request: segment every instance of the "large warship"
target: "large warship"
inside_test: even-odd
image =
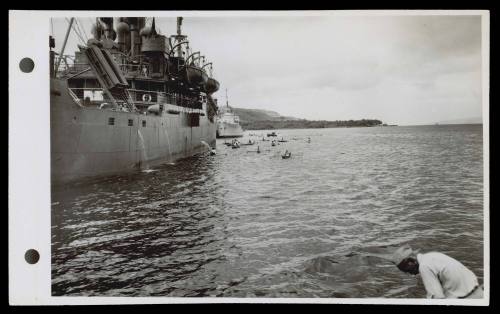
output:
[[[186,35],[182,34],[182,17],[177,17],[177,33],[171,36],[162,35],[156,29],[155,20],[138,17],[97,17],[92,28],[92,37],[71,56],[63,55],[64,49],[74,19],[69,20],[69,27],[60,53],[53,52],[54,38],[50,37],[50,49],[51,171],[52,183],[65,182],[84,177],[112,174],[172,161],[207,151],[215,147],[216,139],[217,100],[211,96],[219,89],[219,83],[213,76],[212,63],[206,61],[199,51],[193,52]]]

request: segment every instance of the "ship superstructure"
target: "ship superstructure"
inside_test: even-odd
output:
[[[236,137],[243,137],[243,130],[240,124],[239,116],[235,114],[229,105],[227,95],[227,89],[226,92],[226,106],[220,108],[218,112],[217,131],[217,138]]]
[[[199,52],[193,52],[186,35],[181,33],[182,17],[177,17],[177,34],[168,37],[157,32],[154,17],[148,25],[146,18],[138,17],[97,18],[92,30],[93,37],[71,57],[63,55],[67,34],[60,55],[51,50],[51,152],[52,182],[64,181],[83,177],[116,173],[136,168],[142,168],[158,163],[171,161],[196,154],[215,146],[217,104],[212,95],[219,89],[219,83],[213,76],[212,64]]]

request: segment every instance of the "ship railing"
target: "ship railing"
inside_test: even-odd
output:
[[[190,112],[197,112],[201,113],[203,110],[202,102],[196,98],[183,96],[178,94],[134,89],[127,89],[136,107],[141,107],[145,108],[151,105],[158,104],[168,105],[183,108]],[[98,106],[104,103],[110,102],[102,88],[88,88],[69,88],[70,93],[74,99],[79,101],[85,106]]]
[[[74,56],[69,55],[65,55],[61,56],[57,53],[55,53],[54,59],[54,63],[55,65],[59,64],[59,66],[58,70],[66,69],[73,65],[74,63]]]
[[[163,92],[142,90],[136,89],[128,89],[129,92],[136,105],[150,105],[158,103],[165,104],[170,104],[191,109],[197,109],[201,110],[203,108],[202,103],[200,98],[196,97],[189,97],[182,95],[174,93]]]
[[[81,107],[94,108],[104,109],[118,111],[123,111],[130,112],[129,102],[127,102],[127,99],[120,99],[115,96],[113,101],[109,98],[102,88],[68,88],[69,93],[72,97]],[[113,105],[114,102],[117,106]]]
[[[109,103],[110,101],[106,95],[106,94],[102,88],[68,88],[71,96],[83,106],[88,107],[100,106],[103,103]]]
[[[59,67],[58,73],[65,74],[73,74],[81,72],[89,68],[91,66],[87,63],[77,63],[65,64],[61,63],[61,65]]]
[[[82,101],[78,98],[76,94],[69,88],[68,87],[68,92],[71,97],[72,97],[75,102],[76,103],[81,107],[83,107]]]
[[[118,64],[118,65],[120,69],[123,73],[125,75],[131,75],[143,77],[147,78],[151,77],[152,70],[152,66],[148,63],[141,63],[139,64]]]
[[[143,64],[117,64],[124,75],[130,75],[142,77],[147,78],[151,78],[152,68],[150,64],[141,63]],[[61,63],[58,72],[61,76],[75,74],[83,71],[89,68],[91,66],[87,63],[71,63],[67,64]]]

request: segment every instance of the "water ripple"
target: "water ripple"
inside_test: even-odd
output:
[[[386,258],[399,244],[408,243],[425,251],[441,251],[458,259],[473,270],[482,281],[483,219],[482,128],[478,126],[431,126],[420,127],[281,130],[279,135],[292,140],[272,148],[269,142],[259,142],[262,154],[249,153],[245,147],[235,151],[219,143],[216,156],[201,155],[158,167],[151,171],[81,181],[52,189],[52,295],[282,297],[388,297],[405,298],[422,297],[426,294],[420,281],[399,271]],[[292,151],[292,159],[283,160],[279,154],[286,149]]]

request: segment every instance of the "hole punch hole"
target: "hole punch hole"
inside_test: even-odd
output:
[[[30,58],[24,58],[20,61],[19,65],[20,69],[25,73],[29,73],[33,71],[35,65],[33,60]]]
[[[39,260],[40,256],[37,250],[31,249],[30,249],[26,251],[25,255],[25,259],[27,263],[32,264],[36,264]]]

